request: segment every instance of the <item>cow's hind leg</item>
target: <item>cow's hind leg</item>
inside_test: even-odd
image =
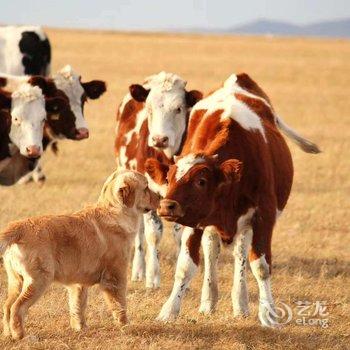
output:
[[[87,296],[88,288],[78,284],[67,286],[68,293],[69,299],[70,323],[72,329],[79,331],[83,329],[86,325],[85,312],[87,301]]]
[[[134,256],[132,264],[132,269],[131,280],[134,281],[141,281],[144,279],[145,275],[146,264],[145,263],[145,258],[144,235],[144,224],[142,219],[140,225],[140,226],[138,231],[135,237],[135,241]]]
[[[189,284],[198,269],[200,244],[203,231],[199,229],[194,229],[187,227],[183,230],[181,248],[178,258],[176,268],[174,285],[171,294],[166,302],[163,306],[156,320],[165,321],[169,321],[175,319],[179,313],[182,299]]]
[[[255,217],[253,221],[253,233],[252,248],[249,255],[250,266],[258,284],[259,290],[259,318],[262,326],[271,327],[275,327],[279,325],[275,317],[276,315],[274,306],[274,302],[271,289],[271,243],[273,227],[275,222],[275,216],[260,212]]]
[[[154,211],[152,211],[144,215],[145,236],[147,243],[147,250],[146,273],[146,288],[160,288],[160,269],[158,252],[158,248],[161,240],[163,229],[163,225],[161,220]]]
[[[233,312],[235,317],[245,316],[249,316],[248,294],[246,276],[246,270],[248,255],[248,251],[251,244],[252,238],[252,229],[243,230],[237,234],[235,238],[233,254],[234,258],[234,280],[231,293],[232,302],[233,308]]]
[[[220,238],[217,233],[214,227],[207,227],[204,231],[201,243],[202,243],[202,246],[204,258],[204,274],[200,308],[199,307],[199,312],[206,314],[209,314],[216,310],[215,309],[218,299],[218,293],[217,270],[217,264],[220,251]]]

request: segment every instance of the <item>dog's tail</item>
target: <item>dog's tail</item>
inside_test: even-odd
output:
[[[9,226],[10,227],[6,229],[0,233],[0,256],[4,255],[3,254],[9,246],[15,243],[18,243],[22,237],[22,232],[18,228]]]
[[[309,153],[317,154],[321,152],[321,151],[318,146],[314,143],[308,140],[300,135],[283,121],[281,117],[277,116],[276,117],[276,123],[279,129],[288,137],[300,147],[304,152]]]

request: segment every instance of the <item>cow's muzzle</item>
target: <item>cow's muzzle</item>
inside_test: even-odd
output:
[[[75,138],[76,140],[80,140],[85,139],[89,137],[89,130],[86,128],[80,128],[76,130]]]
[[[169,138],[166,136],[157,135],[152,137],[152,141],[153,147],[159,148],[162,149],[168,147],[169,143]]]
[[[180,204],[176,201],[174,200],[164,199],[160,201],[160,205],[158,211],[158,215],[164,218],[165,220],[170,221],[175,221],[179,218],[183,217],[184,213],[182,208]]]

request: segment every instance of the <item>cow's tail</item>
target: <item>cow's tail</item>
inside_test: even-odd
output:
[[[308,140],[300,135],[283,121],[281,117],[277,116],[276,117],[276,123],[278,127],[283,133],[300,147],[304,152],[309,153],[317,154],[321,152],[321,151],[318,146],[318,145]]]
[[[17,243],[21,240],[22,236],[22,231],[18,229],[15,228],[13,229],[10,228],[0,233],[0,256],[2,256],[8,247],[13,244]]]

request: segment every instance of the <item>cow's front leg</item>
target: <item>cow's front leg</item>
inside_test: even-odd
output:
[[[217,267],[217,264],[220,251],[220,239],[214,227],[207,227],[204,232],[202,239],[202,246],[204,258],[204,275],[202,291],[201,298],[201,302],[199,312],[206,314],[212,313],[215,309],[218,299]]]
[[[39,162],[38,164],[33,171],[33,178],[34,182],[40,185],[43,185],[45,183],[46,179],[46,177],[42,169],[42,167]]]
[[[172,228],[172,233],[176,244],[177,252],[177,256],[179,255],[181,247],[181,239],[184,228],[181,224],[175,223]]]
[[[185,226],[182,236],[181,245],[181,249],[178,257],[173,288],[170,296],[162,308],[156,320],[165,321],[174,320],[179,313],[182,299],[189,284],[198,269],[200,244],[203,231],[199,229],[193,229]]]
[[[134,255],[132,265],[132,269],[131,280],[134,281],[141,281],[144,279],[146,266],[145,261],[144,235],[144,224],[143,220],[141,220],[139,229],[135,237],[134,243],[135,243],[134,251]]]
[[[146,288],[160,288],[160,270],[158,252],[158,248],[161,240],[163,229],[163,225],[161,219],[157,216],[156,212],[152,211],[152,212],[145,214],[144,217],[145,235],[147,243],[147,251],[146,274]]]
[[[233,308],[233,312],[235,317],[244,316],[249,316],[248,294],[246,276],[246,271],[248,251],[250,247],[252,239],[252,229],[242,230],[244,231],[239,232],[235,238],[233,254],[234,258],[234,280],[231,293],[232,302]]]
[[[19,179],[18,184],[26,184],[32,181],[39,184],[39,185],[43,185],[45,183],[46,179],[46,177],[42,170],[42,168],[40,164],[40,162],[38,162],[33,171],[30,172],[23,176]]]

